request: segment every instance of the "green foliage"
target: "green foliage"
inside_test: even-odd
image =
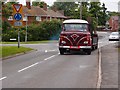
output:
[[[3,32],[11,28],[11,26],[8,21],[3,21],[2,24]]]
[[[76,5],[75,2],[59,2],[59,0],[58,1],[57,3],[56,1],[52,7],[55,7],[59,10],[64,10],[64,12],[65,16],[69,16],[72,17],[74,13],[72,12],[74,12],[76,7],[77,7],[77,3]]]
[[[12,5],[18,3],[16,2],[8,2],[6,3],[2,3],[2,16],[6,18],[7,18],[11,15],[12,15],[13,12]]]
[[[86,2],[82,2],[82,19],[87,20],[87,18],[92,17],[90,18],[94,18],[93,20],[94,24],[93,24],[95,28],[98,24],[99,25],[101,26],[105,25],[106,22],[108,18],[106,17],[108,17],[106,13],[107,7],[106,9],[104,2],[101,6],[101,4],[98,0],[98,2],[87,2],[91,0],[87,0]],[[80,8],[81,10],[79,2],[78,4],[74,2],[59,2],[59,0],[56,0],[56,1],[52,7],[55,7],[59,10],[64,10],[65,16],[67,16],[71,18],[79,19],[80,17]]]
[[[29,26],[28,31],[28,36],[29,34],[28,38],[30,41],[33,40],[37,41],[42,40],[47,40],[54,39],[54,36],[56,40],[57,39],[58,39],[59,36],[56,36],[57,35],[60,33],[61,27],[61,22],[57,20],[53,20],[51,21],[44,21],[37,25],[32,24],[32,25]]]
[[[36,41],[45,40],[58,39],[61,28],[61,21],[57,20],[54,20],[50,21],[44,21],[39,24],[30,24],[32,25],[28,26],[28,31],[27,29],[28,33],[28,41]],[[10,41],[10,38],[16,38],[17,40],[18,33],[18,29],[11,27],[10,29],[6,29],[5,31],[5,29],[3,30],[2,39],[4,41]],[[20,39],[21,41],[25,41],[25,38],[26,28],[24,27],[20,29]]]
[[[39,2],[33,1],[32,4],[32,6],[39,6]]]
[[[32,4],[32,6],[40,6],[38,7],[43,8],[45,3],[44,1],[39,2],[33,1]],[[49,8],[49,5],[48,6]]]

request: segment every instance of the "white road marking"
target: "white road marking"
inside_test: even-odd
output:
[[[41,62],[37,62],[40,63],[45,62],[43,61],[39,61]]]
[[[57,51],[55,50],[48,50],[51,51]]]
[[[36,65],[40,63],[38,62],[36,63],[35,63],[31,65],[20,70],[18,70],[18,72],[22,72],[23,71]]]
[[[52,58],[56,56],[57,55],[53,55],[49,57],[43,60],[45,60],[45,61]]]
[[[40,62],[35,63],[31,65],[20,70],[17,71],[20,72],[21,72],[34,66],[43,62],[44,61],[40,61]],[[53,55],[43,60],[45,61],[54,57],[58,55],[59,53],[55,55]]]
[[[45,54],[46,53],[49,51],[45,50]]]
[[[1,78],[0,77],[0,81],[7,78],[6,76]]]
[[[98,73],[98,77],[97,88],[100,88],[101,86],[102,79],[102,75],[101,62],[101,48],[99,48],[99,53],[98,51],[99,55],[99,63],[98,70],[99,68]]]
[[[100,43],[104,43],[102,42],[97,42]]]

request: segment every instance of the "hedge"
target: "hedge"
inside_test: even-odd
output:
[[[28,35],[28,41],[33,41],[48,40],[58,39],[59,35],[61,31],[61,21],[59,20],[55,20],[47,21],[49,20],[45,21],[44,21],[38,24],[33,24],[29,25],[27,30],[28,32],[27,31]],[[4,26],[2,36],[2,41],[10,41],[10,38],[15,38],[17,39],[18,30],[16,28],[10,27],[10,26],[9,24],[5,22],[4,24],[3,22],[3,28]],[[27,28],[23,27],[20,29],[20,39],[21,41],[25,41],[25,37],[26,29]]]

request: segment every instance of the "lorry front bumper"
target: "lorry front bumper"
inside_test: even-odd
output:
[[[89,46],[59,46],[59,48],[63,48],[70,49],[91,49],[93,47]]]

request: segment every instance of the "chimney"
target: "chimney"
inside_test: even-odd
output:
[[[44,3],[43,8],[46,12],[47,10],[47,5],[48,4]]]
[[[26,7],[29,9],[31,9],[31,5],[30,0],[26,0]]]

